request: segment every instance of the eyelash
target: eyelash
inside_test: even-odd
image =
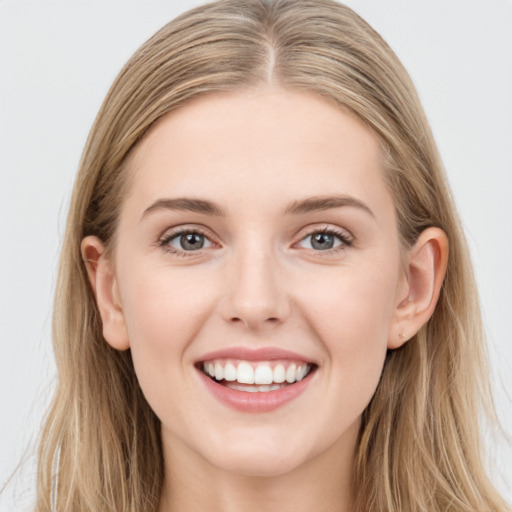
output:
[[[173,240],[185,234],[199,235],[203,237],[213,244],[216,244],[204,231],[198,228],[183,228],[166,234],[159,239],[158,246],[163,248],[167,252],[177,256],[188,257],[193,256],[195,252],[200,252],[201,248],[195,251],[178,250],[168,244]],[[340,245],[330,249],[313,251],[320,256],[326,256],[334,254],[344,250],[353,244],[353,238],[345,231],[330,227],[326,227],[322,229],[313,229],[306,234],[298,243],[302,242],[308,238],[316,234],[320,234],[333,236],[337,238],[341,241]]]
[[[194,255],[194,253],[202,251],[200,250],[194,251],[178,250],[168,244],[173,240],[185,234],[199,235],[210,241],[213,244],[215,244],[205,232],[198,228],[182,228],[177,230],[170,233],[167,233],[159,239],[158,244],[161,247],[167,252],[177,256],[189,257]]]
[[[329,235],[338,238],[342,243],[338,246],[330,249],[322,250],[318,250],[314,251],[315,255],[322,256],[327,256],[332,255],[345,250],[353,244],[353,237],[346,231],[327,226],[322,229],[315,228],[310,231],[303,237],[301,239],[299,243],[316,234]]]

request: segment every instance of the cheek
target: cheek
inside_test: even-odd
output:
[[[176,272],[170,273],[167,268],[154,272],[132,272],[119,280],[126,284],[121,292],[123,309],[135,370],[141,386],[149,402],[154,405],[168,402],[168,391],[171,386],[183,379],[184,366],[191,363],[185,357],[187,348],[193,341],[211,310],[212,299],[205,288],[200,286],[205,280],[191,278],[189,274]]]
[[[128,278],[128,282],[123,294],[123,309],[132,348],[140,344],[150,347],[156,351],[177,350],[193,338],[212,302],[208,292],[210,287],[204,287],[204,279],[185,272],[172,272],[165,268],[158,271],[136,273]]]
[[[369,401],[378,383],[387,351],[388,338],[393,319],[397,275],[391,271],[383,272],[376,266],[363,269],[345,268],[329,279],[311,281],[305,289],[302,302],[302,309],[307,317],[309,326],[314,330],[314,335],[323,345],[328,353],[327,364],[330,368],[329,377],[335,381],[339,389],[348,391],[345,398],[351,401],[353,405],[359,407],[359,402]]]
[[[365,346],[378,345],[387,340],[388,332],[393,316],[397,277],[393,271],[384,272],[375,267],[358,268],[343,268],[333,274],[322,276],[317,276],[306,285],[302,294],[303,309],[308,315],[311,323],[327,338],[341,340],[332,348],[338,351],[357,351]]]

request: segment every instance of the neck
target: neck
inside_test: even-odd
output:
[[[167,436],[163,435],[165,470],[164,484],[158,512],[197,512],[197,510],[208,510],[212,512],[253,512],[264,510],[277,510],[303,512],[314,510],[318,512],[351,512],[353,508],[353,482],[355,449],[358,425],[354,425],[349,444],[346,437],[336,446],[329,449],[288,472],[283,474],[268,476],[247,476],[220,469],[210,464],[194,452],[185,447],[166,443]]]

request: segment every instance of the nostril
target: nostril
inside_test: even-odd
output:
[[[265,320],[265,321],[274,323],[279,322],[279,318],[275,317],[270,317]],[[232,317],[231,320],[233,322],[243,322],[243,320],[239,317]]]

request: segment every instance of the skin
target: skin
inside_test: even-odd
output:
[[[119,350],[131,349],[137,376],[148,402],[162,422],[162,437],[166,472],[159,512],[210,510],[218,511],[285,510],[350,511],[353,500],[353,464],[361,415],[377,387],[387,350],[399,348],[428,320],[434,308],[445,271],[448,248],[445,233],[433,227],[424,231],[410,252],[401,255],[393,199],[385,183],[378,140],[359,120],[311,93],[266,88],[241,92],[216,94],[199,98],[161,119],[135,149],[128,162],[131,183],[121,210],[116,247],[107,255],[100,240],[89,236],[81,243],[103,322],[105,340]],[[233,347],[276,347],[298,353],[318,365],[305,392],[275,411],[258,414],[237,411],[216,400],[201,382],[195,364],[209,351]],[[358,200],[364,207],[353,204],[297,213],[284,213],[298,200],[336,195]],[[213,202],[224,212],[224,216],[153,206],[166,198],[191,198]],[[187,252],[173,236],[178,228],[199,229],[205,236],[203,249]],[[311,234],[326,229],[336,231],[334,248],[323,251],[313,247]]]

